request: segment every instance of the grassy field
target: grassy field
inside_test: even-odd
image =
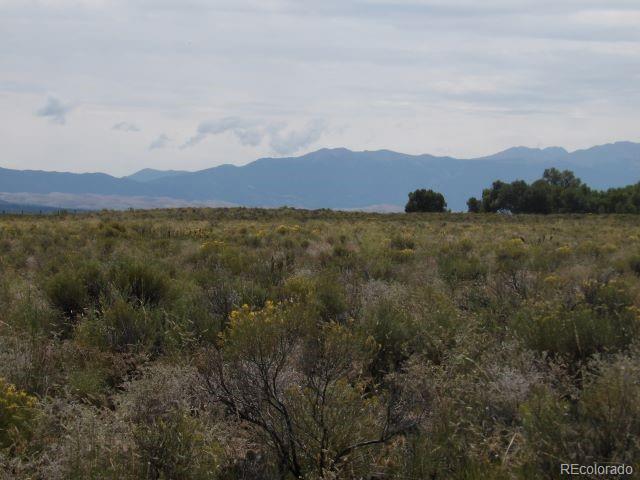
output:
[[[0,478],[65,479],[465,479],[558,478],[561,463],[623,462],[640,470],[640,216],[515,216],[484,214],[376,214],[244,209],[189,209],[34,217],[0,216]]]

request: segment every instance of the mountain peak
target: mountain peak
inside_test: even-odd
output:
[[[516,146],[486,157],[482,157],[483,159],[500,160],[540,161],[559,160],[569,155],[569,153],[565,148],[555,146],[543,148],[535,148],[523,146]]]

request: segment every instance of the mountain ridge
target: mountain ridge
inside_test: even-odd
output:
[[[449,156],[413,155],[386,150],[366,151],[352,151],[344,148],[322,149],[297,157],[265,157],[241,166],[225,164],[193,172],[174,170],[143,169],[129,176],[118,178],[102,173],[87,173],[53,172],[0,169],[0,192],[31,192],[35,194],[64,193],[78,195],[87,194],[124,197],[171,198],[187,202],[218,202],[243,206],[354,209],[380,205],[402,207],[406,201],[407,193],[417,188],[431,188],[443,192],[452,210],[464,210],[466,200],[471,196],[477,196],[495,180],[511,181],[519,178],[529,181],[539,178],[545,168],[554,167],[572,170],[592,187],[602,189],[634,183],[640,180],[640,143],[616,142],[569,152],[561,147],[534,148],[514,147],[483,157],[461,159]]]

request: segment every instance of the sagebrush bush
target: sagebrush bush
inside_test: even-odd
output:
[[[347,309],[347,301],[344,289],[335,276],[331,275],[329,276],[324,276],[318,279],[314,287],[315,304],[322,319],[326,321],[337,320],[344,320]]]
[[[370,367],[373,376],[379,379],[383,378],[388,373],[396,371],[408,357],[411,353],[413,341],[417,334],[417,327],[409,316],[397,305],[387,300],[383,299],[365,312],[363,322],[361,326],[365,335],[370,335],[377,345],[377,350],[371,362]]]
[[[113,281],[122,295],[128,298],[132,302],[138,305],[145,305],[153,307],[170,300],[171,294],[171,283],[169,278],[159,267],[133,260],[134,261],[124,261],[116,268],[112,270],[111,274]]]
[[[99,329],[105,335],[107,344],[116,351],[127,351],[145,347],[153,349],[161,346],[165,331],[162,312],[138,308],[123,299],[116,299],[112,304],[105,308],[99,318],[104,328]]]
[[[57,274],[48,281],[46,287],[46,293],[52,305],[68,318],[72,319],[82,314],[88,305],[89,296],[84,282],[81,276],[75,271],[67,270]]]

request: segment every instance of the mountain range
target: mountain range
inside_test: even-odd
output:
[[[126,177],[120,178],[101,173],[66,173],[41,171],[0,169],[0,200],[12,203],[26,203],[68,208],[146,208],[180,206],[226,206],[235,205],[265,207],[288,206],[313,209],[319,208],[378,210],[388,211],[401,210],[406,201],[408,192],[420,188],[431,188],[444,194],[450,208],[455,211],[465,210],[466,199],[478,195],[495,180],[511,181],[517,179],[532,180],[540,177],[545,168],[552,167],[572,170],[586,183],[595,188],[602,189],[626,185],[640,181],[640,143],[618,142],[570,152],[560,147],[538,148],[516,147],[488,156],[470,159],[424,155],[409,155],[386,150],[356,152],[341,148],[319,150],[299,157],[281,158],[262,158],[241,167],[227,164],[195,172],[145,169]]]

